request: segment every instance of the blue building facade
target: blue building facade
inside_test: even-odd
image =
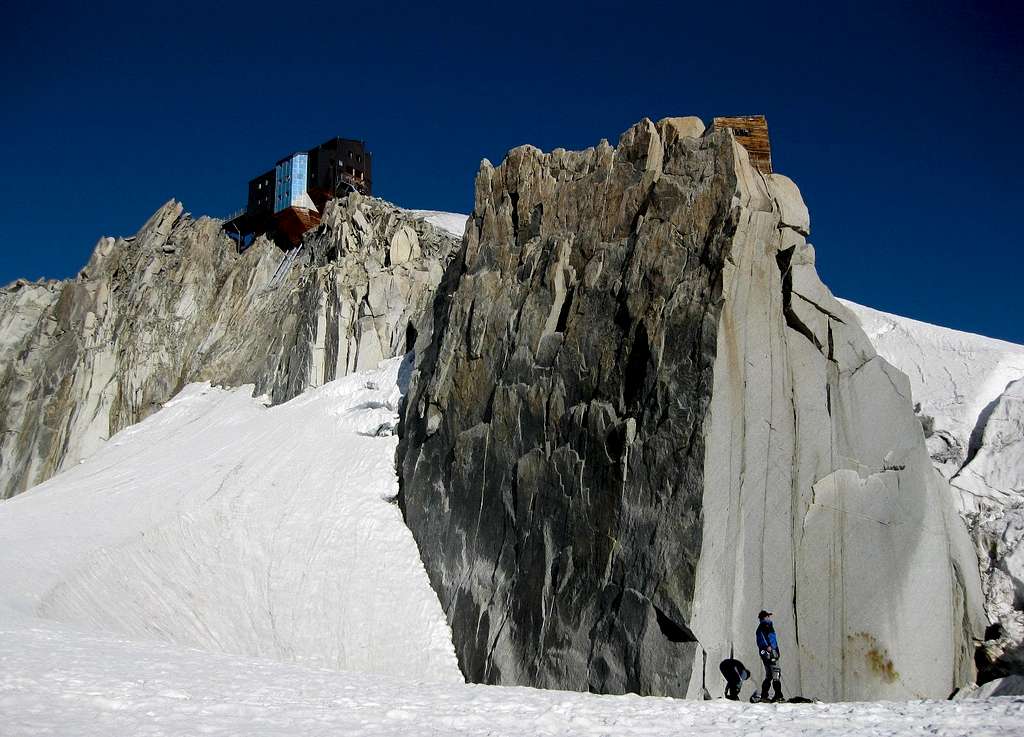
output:
[[[282,235],[293,244],[308,230],[317,224],[328,200],[354,191],[372,196],[372,156],[363,141],[335,137],[307,151],[296,152],[278,161],[274,168],[249,181],[247,206],[244,212],[226,221],[223,229],[244,248],[256,234],[272,232]]]
[[[289,207],[302,206],[305,200],[304,196],[307,191],[308,153],[296,153],[279,162],[275,168],[275,197],[274,210],[275,214]]]

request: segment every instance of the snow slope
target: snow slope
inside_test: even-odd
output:
[[[959,492],[963,511],[973,511],[981,507],[1000,507],[1024,499],[1024,381],[1024,346],[936,326],[882,312],[844,300],[860,321],[879,354],[909,376],[915,402],[920,404],[919,414],[932,419],[927,448],[940,471]]]
[[[102,634],[78,632],[43,622],[27,629],[0,622],[0,733],[7,737],[63,735],[70,737],[110,737],[220,735],[295,737],[328,735],[389,736],[463,735],[477,737],[560,735],[624,737],[690,735],[745,737],[752,735],[898,737],[972,735],[978,737],[1012,737],[1024,731],[1024,697],[1011,697],[956,701],[757,705],[720,700],[708,702],[625,696],[603,696],[531,689],[421,682],[384,676],[346,673],[186,649],[165,644],[132,642]]]
[[[251,387],[227,390],[192,384],[148,420],[117,434],[92,457],[43,484],[0,505],[0,620],[21,621],[29,628],[40,618],[144,640],[160,640],[211,651],[257,656],[324,667],[461,683],[447,623],[421,564],[417,548],[391,499],[398,493],[393,461],[397,437],[373,435],[382,424],[396,421],[400,358],[373,372],[347,377],[271,409],[251,397]]]

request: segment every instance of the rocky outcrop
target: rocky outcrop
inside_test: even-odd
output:
[[[977,698],[982,699],[997,696],[1024,696],[1024,676],[1016,675],[1011,675],[997,679],[987,683],[979,688],[966,694],[966,698]]]
[[[907,374],[932,461],[941,474],[950,480],[954,496],[974,538],[986,599],[985,605],[990,624],[977,654],[980,682],[1015,672],[1024,672],[1024,550],[1022,545],[1024,486],[1024,346],[915,321],[844,301],[856,316],[878,352]]]
[[[990,624],[986,631],[985,641],[978,650],[979,683],[1014,674],[1024,673],[1024,504],[1019,502],[1004,509],[989,509],[970,515],[969,519],[981,566],[986,611]]]
[[[575,152],[515,148],[497,169],[485,161],[477,177],[475,206],[459,256],[451,265],[434,304],[432,338],[420,347],[400,430],[400,503],[451,625],[462,670],[471,681],[602,691],[681,695],[721,692],[716,663],[730,653],[756,664],[753,632],[760,607],[775,610],[788,689],[828,700],[944,696],[971,679],[973,639],[981,635],[979,582],[966,532],[950,503],[949,488],[931,466],[905,377],[877,355],[855,320],[821,283],[815,271],[809,216],[795,185],[782,175],[759,175],[730,133],[667,120],[642,122],[625,133],[619,143]]]
[[[1022,500],[1024,484],[1019,470],[1024,439],[1024,423],[1021,419],[1024,390],[1024,346],[916,321],[844,301],[857,317],[878,352],[908,376],[928,449],[936,466],[954,487],[961,510],[966,513],[1002,508]]]
[[[458,241],[449,234],[382,201],[352,195],[328,204],[320,227],[306,235],[300,248],[285,254],[264,237],[240,255],[215,219],[190,217],[176,201],[167,202],[133,238],[101,238],[89,262],[76,278],[65,282],[15,283],[0,292],[0,499],[28,488],[84,457],[115,432],[146,417],[189,382],[207,380],[226,385],[252,384],[276,403],[355,370],[375,367],[381,359],[404,353],[411,343]]]
[[[977,426],[977,441],[964,465],[950,481],[966,500],[971,500],[975,509],[998,509],[1024,504],[1024,379],[1018,379],[1009,383],[1003,392],[987,406]]]
[[[972,458],[953,479],[952,484],[965,497],[975,502],[978,508],[967,515],[977,548],[990,625],[977,659],[979,666],[979,682],[1012,674],[1024,674],[1024,380],[1016,380],[989,406],[983,427],[980,444]]]

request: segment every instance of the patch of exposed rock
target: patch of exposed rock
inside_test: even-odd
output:
[[[983,645],[978,649],[979,682],[983,683],[995,678],[1024,673],[1024,504],[1019,502],[1004,509],[988,509],[970,515],[971,531],[976,544],[978,557],[982,564],[982,583],[985,596],[985,607],[990,622]]]
[[[616,148],[605,143],[582,152],[515,148],[498,168],[484,162],[477,177],[475,206],[460,253],[437,293],[432,339],[417,356],[400,432],[401,506],[450,622],[461,667],[470,681],[599,691],[678,695],[721,692],[716,663],[730,653],[757,664],[753,633],[759,608],[775,610],[788,690],[823,699],[942,697],[971,680],[973,643],[981,635],[980,586],[966,530],[952,507],[949,487],[932,468],[905,377],[877,355],[856,321],[816,277],[808,212],[795,185],[783,176],[758,174],[729,131],[645,120],[625,133]]]
[[[0,499],[18,493],[84,457],[115,432],[148,416],[189,382],[207,380],[226,385],[256,384],[256,391],[279,403],[315,386],[405,352],[414,339],[458,241],[448,233],[383,201],[353,195],[328,203],[321,226],[306,235],[300,248],[285,254],[264,237],[240,255],[215,219],[190,217],[176,201],[167,202],[132,238],[101,238],[87,266],[72,281],[36,283],[15,282],[0,293]]]
[[[1011,382],[1001,394],[987,406],[977,425],[976,442],[967,461],[951,480],[952,487],[960,493],[977,550],[990,625],[986,631],[985,641],[978,650],[979,683],[1024,672],[1024,378]]]

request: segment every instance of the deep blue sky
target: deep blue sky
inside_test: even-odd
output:
[[[68,277],[84,265],[98,236],[133,233],[167,198],[178,197],[193,214],[223,215],[244,203],[246,182],[285,154],[335,135],[366,139],[374,152],[375,193],[404,206],[469,212],[474,175],[481,157],[497,162],[514,145],[579,148],[616,136],[643,116],[765,113],[769,119],[776,169],[796,180],[810,208],[820,272],[836,295],[927,321],[1024,343],[1020,304],[1024,161],[1024,22],[1016,3],[975,2],[752,4],[738,2],[582,4],[513,2],[440,5],[336,2],[209,4],[12,3],[0,25],[0,284],[18,277]]]

